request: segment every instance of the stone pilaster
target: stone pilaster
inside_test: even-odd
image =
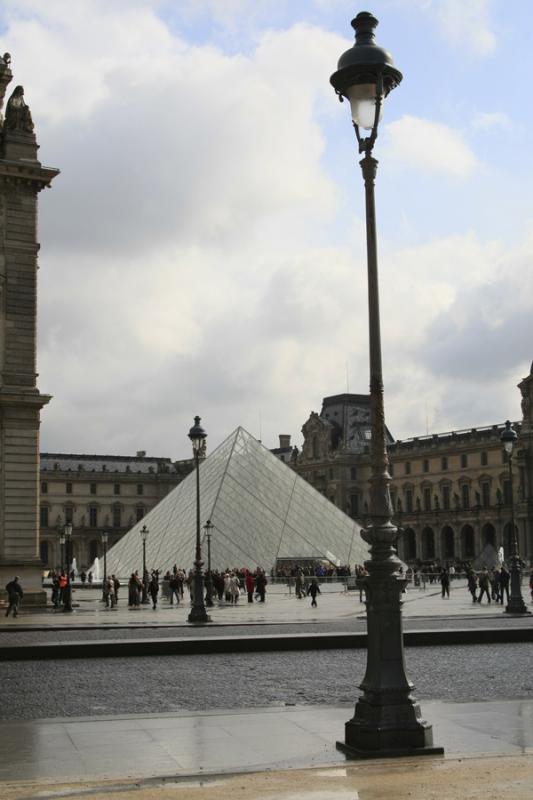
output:
[[[25,604],[42,602],[45,598],[42,588],[42,566],[39,556],[39,438],[40,410],[51,398],[47,395],[41,395],[36,385],[37,275],[37,256],[39,249],[37,238],[37,194],[48,185],[59,171],[43,167],[37,159],[38,148],[28,107],[24,102],[9,113],[9,102],[0,136],[0,463],[0,591],[16,573],[20,576],[25,595]],[[4,60],[0,65],[1,98],[12,75]]]

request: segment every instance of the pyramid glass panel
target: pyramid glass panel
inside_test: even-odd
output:
[[[360,526],[324,497],[242,428],[237,428],[200,466],[201,525],[210,519],[214,526],[211,539],[211,568],[220,570],[230,567],[264,568],[269,573],[279,557],[326,559],[341,564],[362,563],[368,556],[368,548],[360,536]],[[196,535],[196,475],[193,470],[178,486],[127,533],[107,554],[108,572],[124,577],[136,570],[142,571],[142,543],[140,532],[145,524],[149,531],[146,550],[147,569],[156,568],[164,572],[176,565],[187,570],[193,566]],[[203,558],[207,560],[206,543],[202,542]]]

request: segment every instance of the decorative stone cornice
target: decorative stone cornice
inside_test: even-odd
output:
[[[33,162],[15,161],[0,159],[0,183],[16,188],[23,186],[29,187],[34,191],[40,191],[51,186],[51,181],[58,175],[60,171],[54,168],[43,167],[38,161]]]

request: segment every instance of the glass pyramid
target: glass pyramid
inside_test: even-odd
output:
[[[327,559],[342,564],[362,563],[368,556],[368,547],[360,535],[360,526],[346,515],[243,429],[239,427],[200,464],[201,526],[209,519],[214,526],[211,538],[211,564],[213,569],[223,570],[228,567],[262,568],[269,573],[278,558],[308,558]],[[149,530],[146,548],[147,568],[165,571],[175,564],[187,570],[193,566],[196,534],[196,476],[194,470],[115,545],[107,553],[108,573],[126,577],[136,570],[142,571],[142,544],[140,531],[144,524]],[[205,566],[207,551],[202,528],[202,553]]]

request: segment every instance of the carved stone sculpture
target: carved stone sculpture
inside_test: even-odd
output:
[[[24,91],[23,87],[19,85],[15,89],[7,102],[5,116],[4,127],[6,130],[19,131],[25,133],[33,133],[34,126],[30,110],[24,99]]]

